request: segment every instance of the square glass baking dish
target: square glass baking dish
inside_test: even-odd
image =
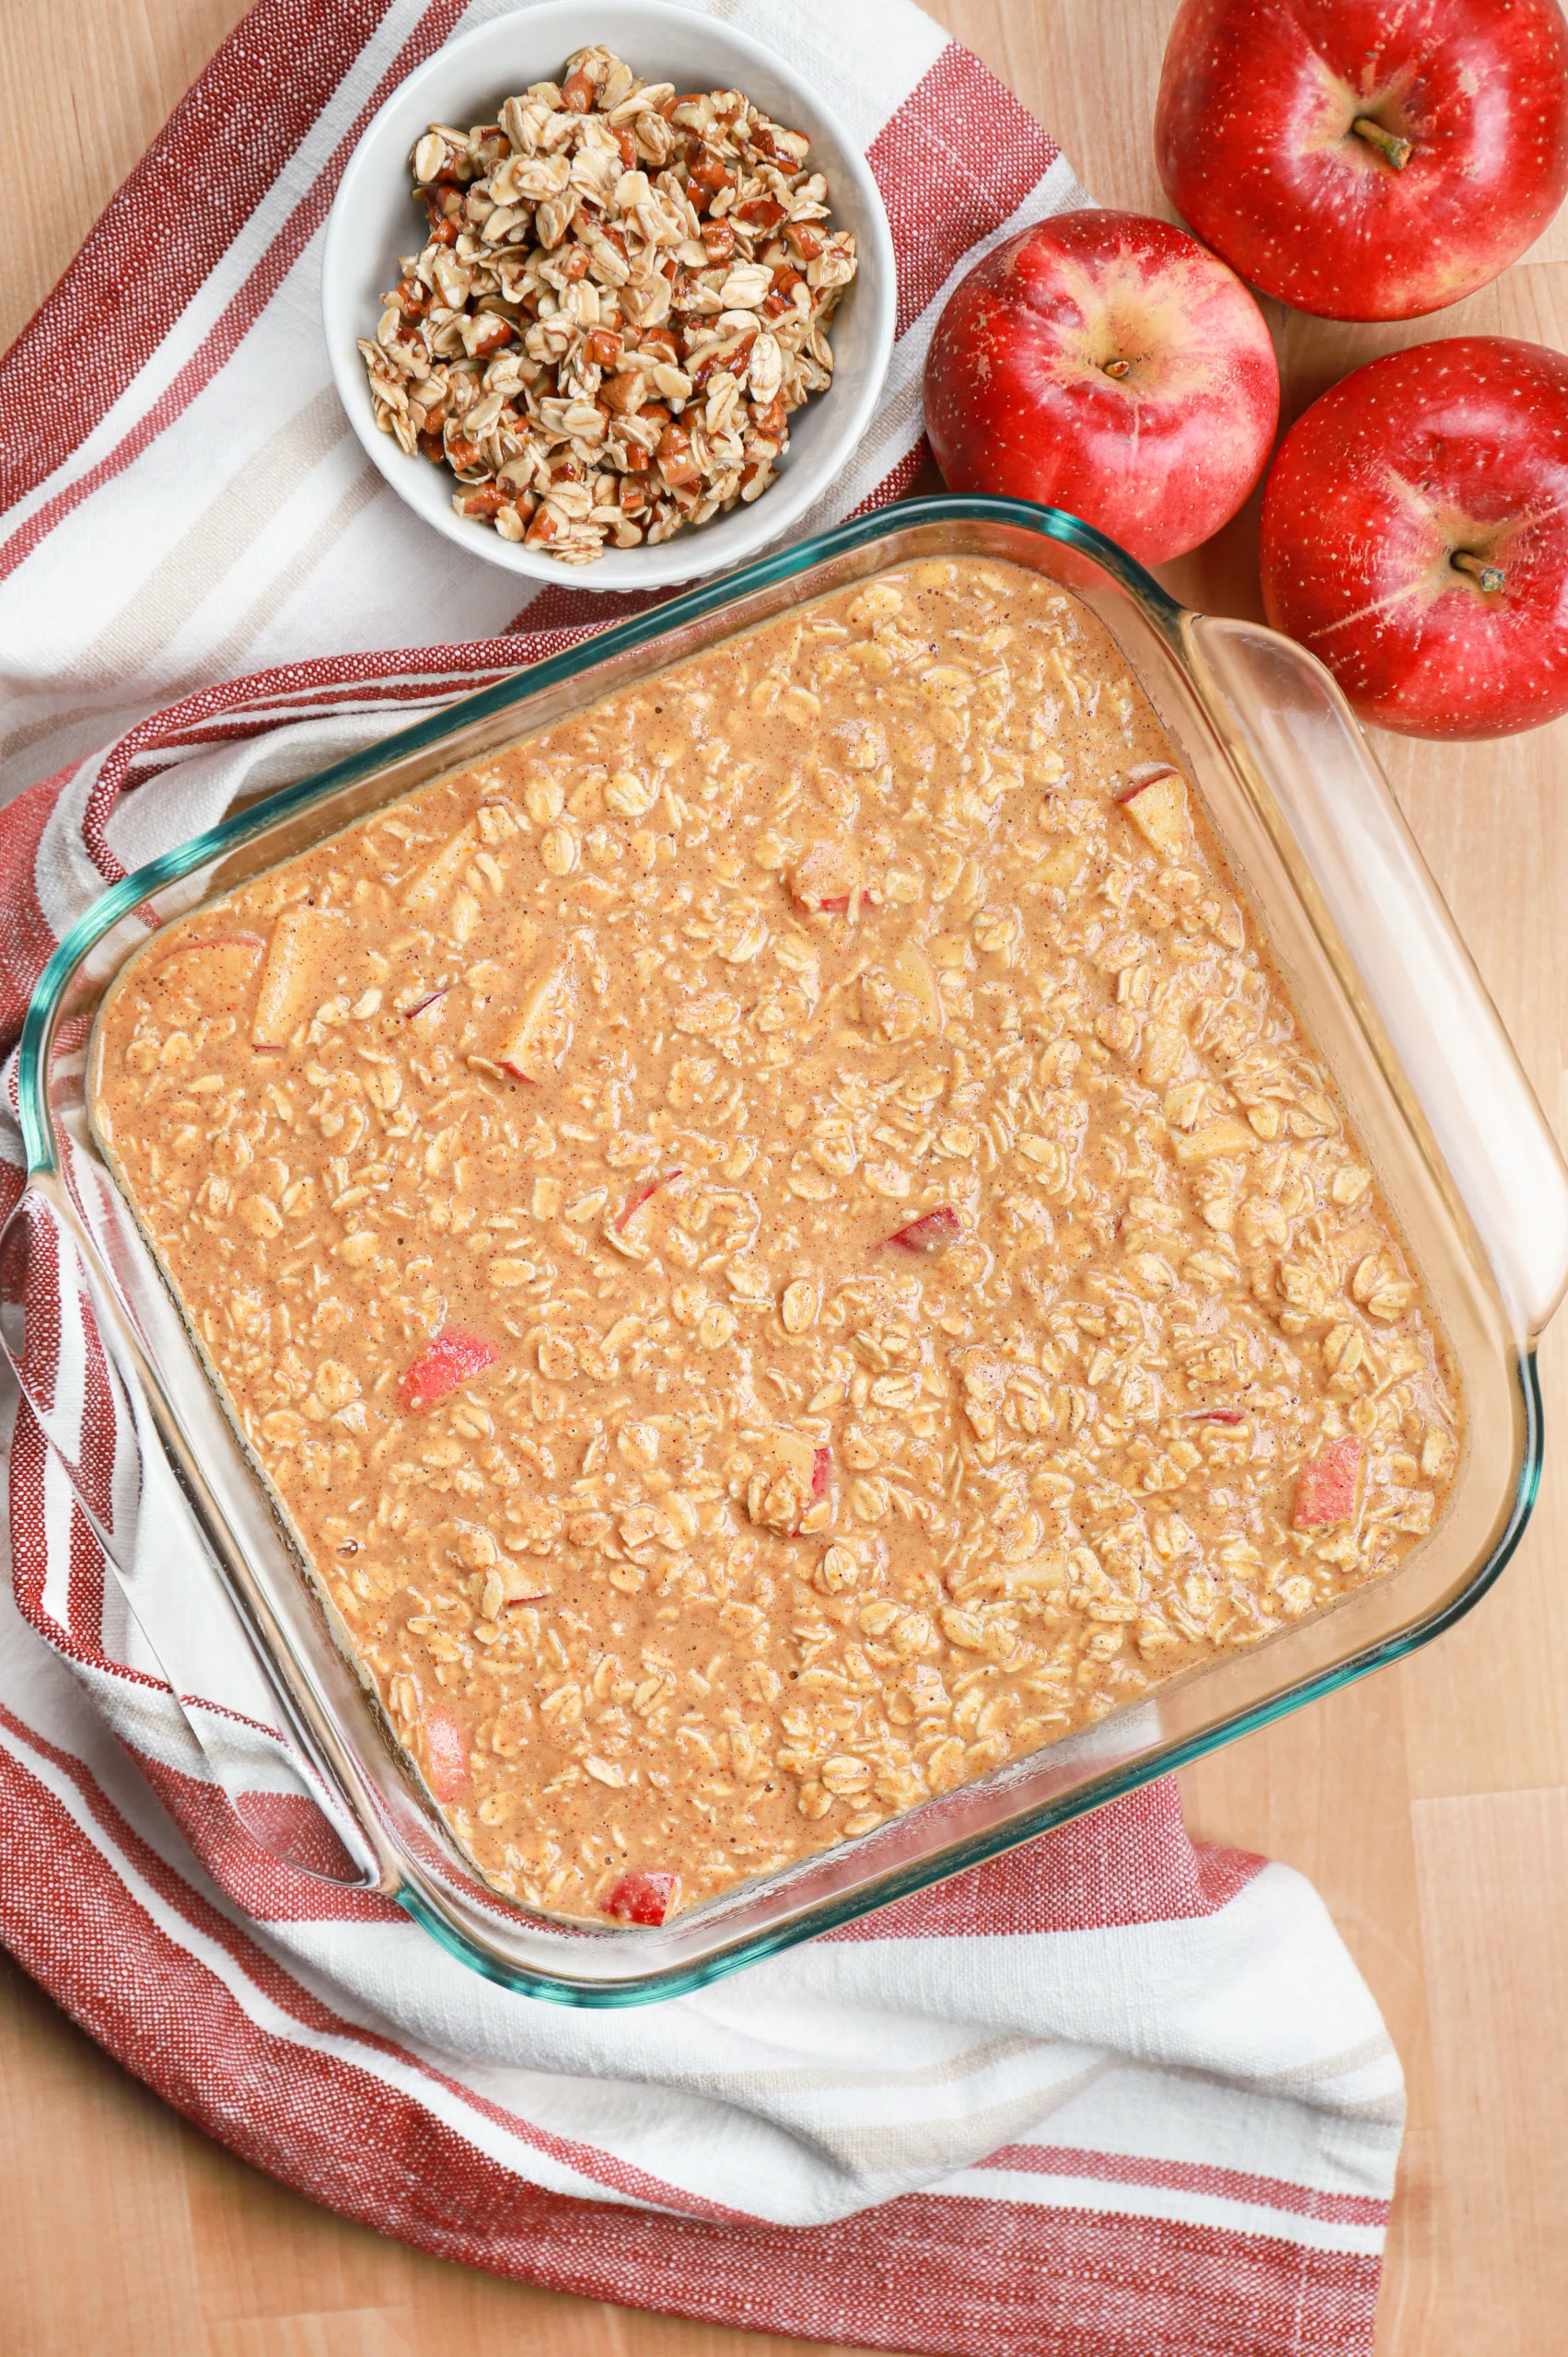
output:
[[[1534,1344],[1568,1277],[1568,1178],[1538,1105],[1363,736],[1326,670],[1264,628],[1184,611],[1122,552],[1072,517],[1009,501],[952,497],[908,503],[830,531],[596,636],[245,810],[105,893],[49,961],[26,1018],[18,1074],[29,1184],[5,1235],[2,1333],[19,1379],[104,1545],[147,1652],[182,1698],[209,1684],[221,1619],[225,1705],[282,1730],[288,1771],[337,1833],[336,1844],[281,1836],[207,1711],[191,1711],[192,1728],[250,1832],[289,1862],[389,1896],[468,1965],[513,1989],[572,2004],[627,2004],[678,1993],[984,1860],[1415,1648],[1455,1620],[1498,1575],[1529,1515],[1541,1458]],[[456,1848],[338,1642],[325,1604],[202,1364],[158,1269],[89,1133],[83,1095],[91,1021],[107,986],[148,930],[419,786],[788,608],[907,560],[959,553],[1000,559],[1056,581],[1094,610],[1147,696],[1191,776],[1381,1182],[1450,1346],[1465,1398],[1467,1432],[1452,1497],[1436,1528],[1395,1573],[1246,1652],[1227,1654],[1096,1725],[784,1872],[757,1880],[656,1928],[587,1924],[541,1916],[490,1889]],[[138,1445],[137,1473],[81,1460],[29,1331],[29,1270],[35,1325],[79,1288],[103,1348],[94,1369]],[[170,1582],[167,1565],[205,1560],[200,1599]],[[167,1542],[179,1518],[197,1543],[178,1555]]]

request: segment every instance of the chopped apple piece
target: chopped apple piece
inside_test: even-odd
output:
[[[255,976],[256,960],[267,946],[260,935],[238,933],[184,942],[157,965],[156,979],[162,987],[192,991],[209,1008],[246,994]]]
[[[958,1211],[951,1204],[942,1204],[901,1227],[885,1239],[888,1248],[913,1254],[935,1255],[946,1250],[961,1235],[961,1222]]]
[[[469,1743],[461,1726],[454,1718],[441,1713],[428,1712],[423,1721],[426,1757],[426,1780],[437,1801],[448,1804],[459,1799],[469,1782]]]
[[[422,1412],[494,1363],[499,1353],[486,1339],[460,1327],[447,1327],[433,1339],[406,1369],[397,1387],[401,1406],[412,1412]]]
[[[673,1872],[633,1870],[621,1875],[602,1903],[603,1912],[618,1922],[647,1926],[662,1925],[676,1904],[680,1877]]]
[[[1087,846],[1080,837],[1069,837],[1043,855],[1030,870],[1031,879],[1045,886],[1069,891],[1076,886],[1083,874],[1088,855]]]
[[[1152,763],[1134,769],[1113,797],[1153,848],[1167,855],[1180,854],[1191,847],[1191,819],[1185,782],[1180,773],[1168,764]]]
[[[845,842],[819,839],[810,843],[787,869],[785,880],[796,903],[810,911],[827,913],[847,913],[853,898],[864,889],[863,869],[855,851]]]
[[[526,995],[519,1016],[502,1047],[496,1060],[501,1069],[517,1080],[537,1084],[561,1066],[573,1037],[571,981],[566,968],[557,966],[534,983]]]
[[[251,1032],[252,1047],[264,1051],[281,1051],[322,987],[321,962],[343,940],[343,914],[338,911],[304,907],[285,910],[276,920],[263,969]]]
[[[680,1178],[683,1171],[677,1167],[642,1184],[635,1190],[615,1222],[617,1232],[623,1232],[631,1220],[661,1188]]]
[[[1354,1515],[1363,1443],[1353,1434],[1346,1434],[1325,1446],[1301,1469],[1297,1482],[1293,1515],[1294,1527],[1298,1529],[1314,1528],[1351,1519]]]
[[[475,819],[458,830],[406,884],[401,896],[403,907],[410,911],[429,911],[453,886],[461,871],[480,846],[479,824]]]
[[[890,974],[898,989],[916,1003],[920,1009],[923,1027],[935,1034],[940,1034],[945,1028],[945,1013],[935,972],[920,948],[912,942],[905,942],[896,952],[890,962]]]
[[[860,976],[861,1019],[890,1044],[908,1042],[921,1036],[939,1036],[945,1028],[945,1013],[935,973],[926,955],[914,944],[908,941],[895,950],[885,966],[872,966]]]
[[[1188,1167],[1220,1157],[1250,1152],[1258,1143],[1255,1133],[1245,1124],[1233,1119],[1223,1118],[1191,1132],[1174,1132],[1171,1142],[1178,1165]]]

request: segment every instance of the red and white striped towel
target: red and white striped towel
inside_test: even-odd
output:
[[[851,2343],[990,2357],[1256,2357],[1367,2350],[1402,2107],[1400,2069],[1372,2002],[1310,1888],[1286,1869],[1188,1841],[1171,1786],[1156,1786],[1019,1853],[689,1998],[626,2014],[570,2013],[502,1992],[452,1961],[396,1910],[283,1867],[240,1829],[125,1618],[85,1522],[29,1412],[6,1403],[13,1583],[0,1596],[0,1938],[98,2039],[191,2118],[259,2165],[354,2217],[449,2258],[597,2297]],[[337,175],[363,123],[401,75],[459,27],[501,11],[449,0],[261,0],[189,97],[0,373],[0,639],[8,687],[1,747],[14,800],[0,817],[0,1030],[9,1043],[48,949],[106,882],[214,820],[238,796],[299,776],[616,611],[576,587],[543,589],[517,615],[517,584],[424,531],[366,466],[331,395],[315,315],[319,233]],[[712,0],[827,86],[871,156],[893,224],[900,268],[900,341],[883,411],[835,505],[895,496],[919,464],[919,358],[946,286],[977,248],[1083,195],[1047,134],[907,0]],[[56,1407],[113,1457],[91,1351],[73,1295],[43,1289],[58,1354]],[[215,1637],[201,1701],[261,1795],[282,1791],[278,1740],[243,1726],[230,1666]],[[182,1538],[169,1527],[161,1582],[192,1609]],[[19,1140],[0,1135],[5,1205],[21,1187]]]

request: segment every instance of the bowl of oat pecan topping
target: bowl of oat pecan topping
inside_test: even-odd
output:
[[[392,488],[447,539],[510,571],[610,589],[656,587],[741,563],[800,520],[861,445],[892,350],[895,272],[887,221],[870,170],[831,113],[790,67],[728,27],[673,6],[619,5],[586,20],[579,9],[551,5],[485,26],[446,47],[407,79],[369,127],[345,172],[328,224],[322,299],[331,366],[353,427]]]

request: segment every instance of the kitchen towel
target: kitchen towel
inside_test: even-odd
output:
[[[1285,1868],[1188,1840],[1170,1783],[1149,1788],[1005,1859],[690,1997],[619,2014],[570,2012],[500,1991],[450,1959],[393,1906],[311,1880],[250,1840],[139,1639],[32,1414],[6,1401],[12,1579],[0,1599],[0,1939],[95,2038],[185,2114],[253,2163],[349,2215],[445,2257],[593,2297],[847,2343],[977,2357],[1245,2357],[1368,2350],[1403,2101],[1399,2066],[1372,2001],[1310,1887]],[[337,176],[365,122],[404,73],[452,33],[503,9],[433,0],[261,0],[203,76],[0,369],[0,1033],[8,1046],[51,946],[105,885],[259,792],[300,776],[623,610],[569,580],[534,592],[427,533],[366,465],[331,392],[316,313],[321,229]],[[880,414],[820,521],[898,495],[920,467],[920,360],[947,288],[975,253],[1028,221],[1086,200],[1051,141],[969,53],[904,0],[715,0],[714,6],[830,89],[883,187],[900,260],[900,340]],[[107,1411],[90,1322],[68,1281],[34,1268],[29,1344],[50,1357],[56,1407],[116,1480],[136,1480],[134,1438]],[[265,1811],[287,1817],[290,1777],[215,1631],[192,1709]],[[161,1578],[180,1595],[190,1544],[170,1521]],[[0,1134],[5,1207],[22,1186],[20,1136]]]

